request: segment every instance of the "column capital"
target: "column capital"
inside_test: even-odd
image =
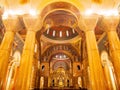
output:
[[[102,26],[103,26],[105,31],[107,32],[111,31],[115,31],[119,22],[119,17],[117,16],[107,16],[109,17],[104,17],[102,20]]]
[[[13,17],[9,17],[6,19],[4,19],[2,20],[4,25],[6,29],[6,31],[11,31],[15,32],[19,30],[20,24],[19,20],[17,16]]]
[[[98,15],[93,15],[89,16],[85,16],[80,18],[79,22],[79,26],[81,30],[85,31],[85,32],[90,30],[94,30],[95,27],[97,23],[98,19]]]
[[[23,20],[25,25],[27,29],[28,30],[35,31],[35,32],[41,29],[42,25],[41,17],[39,16],[35,16],[25,15],[27,16],[23,16]]]

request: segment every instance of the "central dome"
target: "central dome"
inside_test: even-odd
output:
[[[48,29],[44,32],[44,35],[48,38],[56,40],[66,40],[71,39],[77,36],[78,34],[75,29],[71,28],[67,26],[56,26],[52,27]]]

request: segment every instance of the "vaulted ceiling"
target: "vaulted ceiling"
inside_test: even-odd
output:
[[[38,1],[32,0],[0,0],[1,7],[2,6],[4,6],[8,9],[23,9],[24,7],[24,10],[28,9],[29,7],[37,9],[41,8],[40,7],[40,3],[43,1],[45,2],[43,3],[48,3],[52,1],[60,1],[60,0],[36,0]],[[99,9],[97,8],[105,9],[109,9],[116,8],[120,2],[120,0],[74,0],[80,2],[77,4],[80,4],[84,11],[85,10],[89,8],[94,8]],[[61,0],[62,1],[64,0]]]
[[[94,10],[91,12],[96,13],[97,13],[102,10],[102,11],[117,10],[119,9],[120,0],[70,0],[72,1],[66,0],[27,0],[0,0],[1,10],[3,10],[4,14],[6,12],[12,15],[16,14],[20,15],[27,14],[40,14],[40,15],[43,19],[43,26],[41,30],[43,30],[44,31],[42,39],[42,41],[43,41],[47,40],[45,39],[46,37],[48,41],[58,41],[57,43],[61,41],[65,42],[65,40],[69,40],[69,42],[71,42],[70,40],[79,36],[81,37],[77,38],[76,43],[79,38],[83,38],[84,40],[84,33],[80,29],[78,26],[78,20],[77,18],[81,15],[83,16],[89,12],[90,13],[91,11],[89,10]],[[22,19],[21,17],[20,20],[22,28],[23,29],[18,32],[16,37],[18,37],[15,42],[17,42],[20,40],[22,44],[21,45],[22,47],[24,42],[26,33],[26,28]],[[95,32],[97,40],[98,42],[99,40],[103,34],[102,28],[100,26],[100,18],[95,28]],[[40,37],[36,37],[38,38],[39,41],[40,39]],[[36,33],[39,35],[40,33],[41,32]],[[118,30],[120,34],[119,27],[118,29]],[[73,5],[76,4],[77,6]],[[3,9],[4,7],[4,11]],[[67,41],[66,43],[68,43]],[[20,45],[19,43],[18,45]]]
[[[73,38],[79,34],[82,36],[82,32],[78,32],[76,31],[81,31],[77,26],[77,24],[78,22],[76,17],[75,16],[83,15],[87,13],[85,12],[90,9],[94,10],[94,12],[98,12],[101,10],[113,10],[111,9],[118,10],[119,8],[120,0],[79,0],[69,1],[69,0],[64,2],[64,0],[36,0],[38,1],[32,0],[0,0],[0,4],[1,8],[4,8],[4,13],[7,12],[17,14],[35,13],[36,11],[36,14],[41,13],[41,17],[42,15],[44,19],[44,22],[47,26],[47,24],[52,25],[46,29],[45,27],[45,30],[44,35],[48,38],[58,40],[64,40]],[[99,21],[95,29],[95,31],[97,39],[99,39],[99,38],[103,32],[99,26]],[[26,30],[23,22],[22,24],[24,29],[24,30],[19,31],[19,33],[23,39],[24,40],[26,32]],[[65,9],[71,10],[71,12],[64,10]],[[78,6],[74,6],[75,3]],[[20,21],[22,22],[22,20]],[[56,10],[53,10],[54,9]],[[71,13],[72,12],[74,13]]]

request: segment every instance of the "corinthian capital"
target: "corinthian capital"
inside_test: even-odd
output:
[[[11,17],[9,17],[5,19],[3,19],[3,23],[5,27],[6,31],[14,31],[14,32],[18,31],[20,26],[19,27],[20,23],[18,17],[16,16],[13,17],[12,15]]]
[[[94,30],[95,27],[97,23],[98,19],[98,15],[93,15],[89,16],[85,16],[80,18],[79,21],[79,25],[80,29],[86,32],[86,31],[90,30]]]
[[[23,16],[23,20],[25,25],[27,29],[27,30],[31,30],[36,31],[40,30],[42,26],[42,22],[40,16],[35,16],[25,15],[27,16]]]
[[[103,21],[101,22],[103,27],[106,32],[113,30],[116,30],[117,26],[119,22],[119,17],[117,16],[108,16],[110,17],[105,17],[101,20]]]

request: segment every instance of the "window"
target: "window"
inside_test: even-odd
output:
[[[77,69],[80,70],[80,66],[78,65],[77,64]]]
[[[44,71],[45,67],[46,66],[42,65],[42,71]]]

